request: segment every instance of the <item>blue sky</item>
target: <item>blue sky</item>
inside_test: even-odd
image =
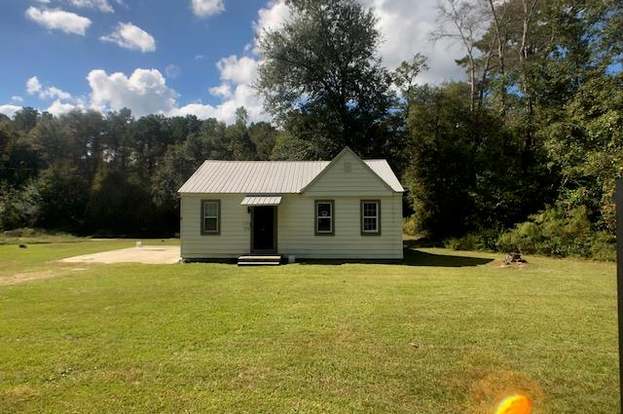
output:
[[[55,113],[62,113],[74,108],[96,108],[104,111],[130,107],[137,116],[152,113],[180,114],[193,113],[203,118],[214,116],[227,122],[231,121],[236,107],[244,105],[248,108],[252,119],[266,119],[261,103],[251,86],[254,79],[259,58],[254,52],[255,38],[262,28],[275,27],[287,17],[287,7],[278,0],[3,0],[3,12],[0,16],[0,53],[4,58],[0,70],[0,112],[11,113],[21,106],[30,106]],[[441,81],[463,77],[453,60],[461,53],[456,47],[433,47],[427,40],[428,29],[434,21],[434,0],[422,0],[415,5],[409,0],[361,0],[365,5],[375,8],[379,16],[379,26],[385,40],[380,53],[389,67],[420,50],[430,57],[432,74],[422,81]]]

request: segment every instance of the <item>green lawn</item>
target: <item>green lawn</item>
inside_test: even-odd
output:
[[[523,391],[536,401],[536,413],[615,413],[618,409],[615,264],[529,257],[529,266],[522,269],[501,269],[489,260],[495,255],[431,249],[409,252],[408,265],[311,265],[299,264],[270,268],[243,268],[222,264],[149,265],[59,265],[52,259],[133,245],[134,241],[88,241],[32,245],[24,250],[15,245],[0,245],[0,412],[221,412],[327,412],[490,413],[501,396]],[[16,284],[3,284],[17,273],[50,272],[49,278]]]

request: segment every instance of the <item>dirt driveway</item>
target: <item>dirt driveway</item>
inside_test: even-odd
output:
[[[59,261],[66,263],[102,263],[106,264],[123,263],[165,264],[172,264],[177,263],[180,259],[180,250],[179,246],[144,246],[142,247],[135,247],[102,252],[65,258]]]

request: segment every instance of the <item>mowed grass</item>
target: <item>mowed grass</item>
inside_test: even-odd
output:
[[[20,249],[16,246],[0,246],[1,277],[15,271],[53,269],[56,277],[0,287],[0,412],[221,412],[311,412],[490,413],[504,395],[522,391],[535,401],[535,413],[615,413],[618,409],[615,265],[608,263],[528,257],[528,267],[499,269],[490,254],[428,249],[408,252],[408,265],[345,264],[341,265],[297,264],[272,268],[243,268],[222,264],[147,265],[89,265],[80,270],[50,261],[60,257],[134,245],[133,241],[83,242],[69,246],[41,245]]]

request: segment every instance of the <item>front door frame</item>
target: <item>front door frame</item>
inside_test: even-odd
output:
[[[278,251],[278,206],[256,206],[258,207],[271,207],[273,210],[273,249],[262,249],[262,250],[254,248],[254,230],[255,210],[255,206],[250,206],[250,254],[276,254]]]

